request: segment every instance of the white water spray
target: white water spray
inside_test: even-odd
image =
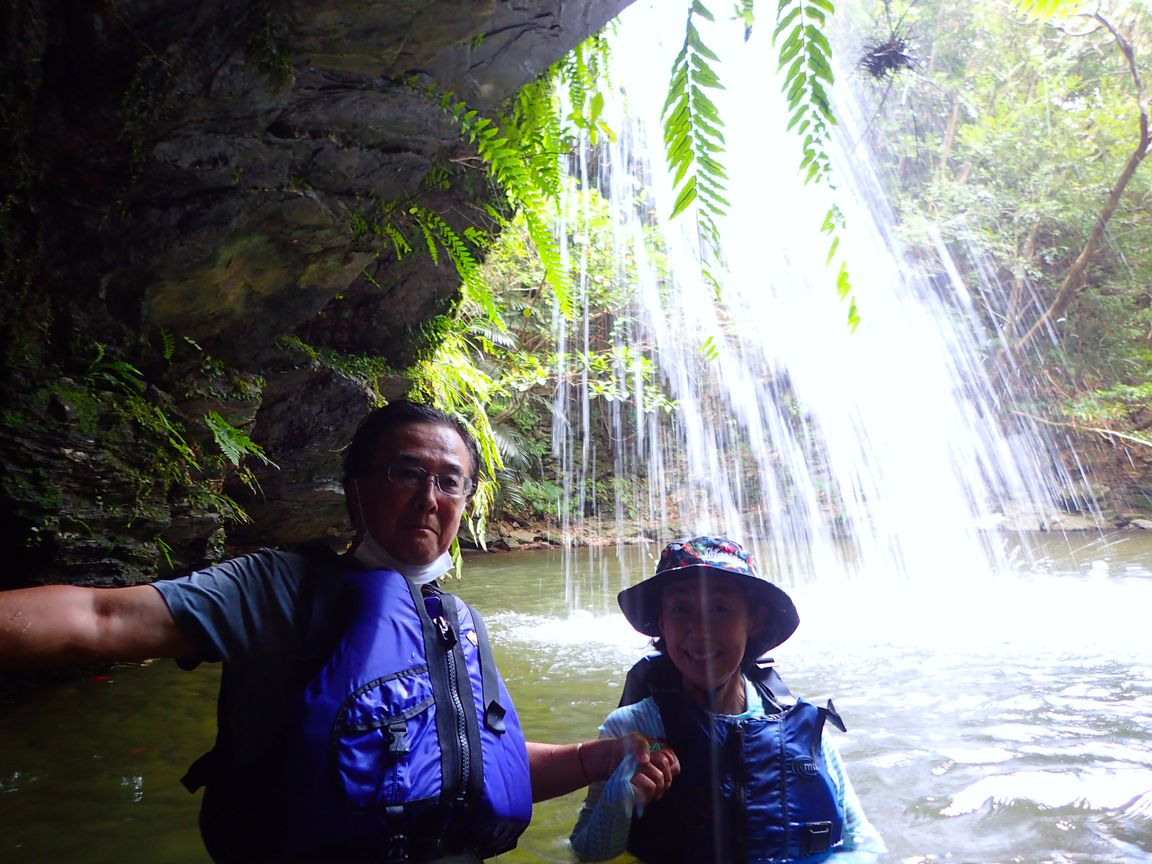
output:
[[[726,124],[729,214],[720,224],[726,266],[719,295],[700,275],[696,226],[688,214],[662,227],[668,263],[659,269],[644,238],[644,221],[670,213],[673,196],[658,147],[667,72],[683,37],[683,23],[662,4],[639,4],[625,11],[614,47],[615,80],[622,90],[604,112],[619,136],[589,172],[587,155],[580,158],[581,181],[607,187],[618,219],[617,253],[637,260],[635,324],[618,335],[655,361],[678,409],[674,414],[608,411],[618,443],[631,427],[634,439],[607,455],[590,449],[588,386],[557,395],[556,447],[567,479],[594,477],[598,462],[610,458],[623,477],[644,464],[650,481],[648,499],[633,502],[662,541],[676,534],[723,533],[745,540],[779,577],[793,580],[835,573],[972,579],[1007,567],[1004,536],[988,529],[1010,507],[1032,515],[1032,530],[1059,527],[1054,490],[1069,481],[1038,429],[1012,412],[982,366],[991,339],[978,323],[971,296],[940,244],[948,279],[931,281],[899,256],[891,237],[891,216],[865,148],[846,149],[862,128],[841,76],[833,93],[840,124],[832,142],[836,191],[803,183],[797,168],[801,144],[787,124],[769,32],[763,26],[745,42],[731,21],[707,30],[705,40],[724,58],[719,70],[726,89],[716,100]],[[818,230],[833,201],[847,217],[841,245],[863,321],[854,333],[846,324],[847,305],[837,298],[834,269],[825,264],[829,238]],[[643,403],[637,370],[620,369],[636,405]],[[564,338],[587,346],[587,326],[568,324]],[[638,195],[652,208],[640,214]]]

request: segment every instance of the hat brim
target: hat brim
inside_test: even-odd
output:
[[[750,606],[762,607],[767,611],[763,627],[755,637],[749,640],[754,653],[758,655],[783,643],[794,633],[799,623],[798,613],[789,595],[780,588],[764,579],[702,564],[666,570],[618,593],[618,602],[625,617],[634,629],[645,635],[658,637],[662,593],[667,586],[693,575],[698,571],[711,571],[731,577],[747,594]]]

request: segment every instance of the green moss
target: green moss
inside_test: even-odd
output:
[[[281,23],[266,5],[255,9],[249,16],[251,30],[245,46],[245,55],[247,63],[265,74],[276,87],[284,87],[294,82],[294,72],[288,47]]]
[[[18,470],[10,467],[3,475],[1,483],[4,495],[9,500],[32,504],[47,511],[53,511],[61,504],[61,491],[59,487],[46,479],[44,472],[37,469],[30,471]]]
[[[384,404],[385,400],[379,388],[381,379],[397,374],[395,369],[382,357],[363,355],[348,355],[309,345],[295,335],[281,338],[280,347],[286,351],[297,351],[305,355],[312,363],[328,369],[338,375],[359,385],[373,395],[376,404]]]
[[[100,396],[73,384],[59,384],[49,389],[52,394],[70,409],[70,419],[84,435],[95,437],[100,433],[99,421],[108,410],[108,406]]]

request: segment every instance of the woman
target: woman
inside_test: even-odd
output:
[[[679,775],[658,801],[636,796],[634,775],[654,770],[652,764],[639,771],[626,759],[607,782],[592,784],[570,840],[580,860],[606,860],[627,850],[649,864],[690,861],[737,862],[817,861],[857,849],[868,861],[884,847],[864,815],[835,748],[821,736],[825,720],[844,728],[830,703],[823,708],[793,698],[773,671],[757,664],[758,656],[788,639],[800,621],[789,595],[758,575],[750,555],[738,544],[720,537],[699,537],[669,544],[663,551],[653,577],[620,593],[618,600],[628,621],[640,632],[654,637],[658,656],[641,661],[629,675],[622,706],[610,714],[599,731],[608,737],[636,731],[655,741],[655,751],[678,757]]]

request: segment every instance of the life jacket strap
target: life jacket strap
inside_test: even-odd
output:
[[[831,846],[832,824],[829,820],[821,822],[811,822],[804,825],[803,830],[802,848],[801,855],[806,857],[827,852]]]
[[[842,732],[847,732],[847,729],[841,717],[836,710],[831,699],[829,699],[824,709],[826,718],[834,726]]]
[[[508,710],[500,703],[496,664],[493,656],[486,626],[482,617],[475,609],[470,607],[477,638],[482,680],[482,699],[484,707],[484,724],[491,731],[502,735],[506,730],[504,719]]]
[[[220,767],[220,758],[217,749],[213,748],[200,756],[190,765],[186,772],[180,779],[180,783],[192,794],[212,782]]]
[[[767,657],[761,657],[745,673],[762,699],[767,714],[775,714],[796,703],[796,698],[776,671],[774,661]]]

